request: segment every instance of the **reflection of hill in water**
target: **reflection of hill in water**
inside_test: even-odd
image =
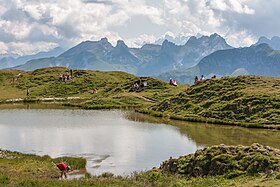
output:
[[[276,148],[280,148],[279,142],[280,132],[278,131],[267,130],[257,129],[250,129],[238,127],[230,126],[225,126],[209,124],[198,124],[182,122],[174,121],[170,121],[169,125],[170,124],[179,127],[182,134],[186,135],[193,140],[199,145],[208,145],[206,146],[213,145],[221,144],[232,145],[250,145],[253,143],[259,143],[265,145],[271,146]]]
[[[251,129],[231,126],[213,125],[214,124],[195,123],[173,120],[162,120],[161,118],[157,118],[137,113],[132,112],[128,112],[126,118],[135,121],[155,123],[164,123],[169,124],[175,126],[179,128],[181,134],[187,137],[192,140],[199,146],[206,146],[222,144],[231,145],[250,145],[253,143],[259,143],[263,145],[271,146],[276,148],[280,148],[279,140],[280,136],[280,131],[271,130],[255,129]]]

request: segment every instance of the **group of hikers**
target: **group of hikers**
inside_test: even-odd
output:
[[[199,81],[198,76],[195,76],[194,81],[194,83],[197,83]],[[201,75],[200,81],[206,80],[205,79],[204,75]]]
[[[59,77],[59,81],[62,82],[70,81],[73,76],[73,71],[74,70],[70,69],[70,74],[67,72],[63,74],[60,74]]]
[[[142,82],[141,80],[139,81],[133,82],[132,88],[131,91],[135,92],[139,92],[143,91],[145,86],[147,86],[147,82]]]
[[[66,73],[67,74],[62,74],[64,75],[60,74],[59,79],[60,82],[65,82],[71,80],[71,76],[72,77],[70,74]]]
[[[198,82],[202,82],[206,80],[207,80],[204,75],[201,75],[200,79],[199,80],[198,76],[195,76],[194,80],[194,84],[197,84]],[[177,84],[176,80],[173,79],[171,78],[170,77],[169,84],[173,86],[177,86]],[[217,78],[216,75],[214,75],[210,78],[213,79]]]
[[[198,78],[198,76],[195,76],[194,81],[195,85],[198,81],[203,81],[206,80],[204,76],[205,75],[201,75],[200,80]],[[214,75],[210,78],[213,79],[217,78],[216,77],[216,75]]]

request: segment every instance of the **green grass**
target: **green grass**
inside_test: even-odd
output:
[[[178,119],[201,122],[238,125],[248,127],[271,127],[280,124],[280,78],[274,78],[251,76],[240,76],[236,77],[229,77],[204,81],[197,84],[171,98],[167,99],[143,112],[152,114],[157,112],[173,119]]]
[[[220,79],[213,79],[204,81],[190,87],[186,85],[180,85],[176,87],[171,86],[166,82],[156,79],[148,77],[139,77],[123,72],[105,72],[85,70],[74,70],[72,79],[66,83],[58,81],[59,75],[71,72],[68,68],[54,67],[27,72],[15,70],[0,70],[0,103],[12,99],[22,98],[24,102],[39,102],[44,98],[65,98],[63,104],[67,106],[79,107],[85,109],[110,109],[114,108],[125,109],[135,108],[139,111],[155,116],[181,120],[229,125],[236,125],[244,127],[257,128],[269,128],[280,129],[280,78],[249,76],[227,77]],[[148,83],[143,92],[137,93],[131,91],[133,83],[140,80]],[[93,88],[97,88],[97,94],[90,94]],[[81,98],[78,100],[66,100],[70,97]],[[26,91],[28,87],[31,94],[27,98]]]
[[[79,97],[83,99],[83,101],[75,104],[79,106],[83,105],[83,108],[93,109],[104,108],[114,108],[147,106],[178,93],[187,87],[183,85],[176,87],[171,87],[168,83],[149,77],[139,77],[123,72],[105,72],[85,70],[74,70],[72,79],[66,83],[58,81],[60,74],[70,73],[70,69],[59,67],[55,67],[36,70],[32,72],[28,72],[13,70],[0,70],[0,90],[1,88],[0,100],[4,101],[8,99],[13,99],[22,98],[26,102],[35,102],[45,98],[58,98]],[[133,83],[140,80],[148,83],[148,84],[141,93],[131,92],[131,90]],[[97,94],[90,94],[93,88],[97,88]],[[26,91],[28,87],[30,91],[30,96],[26,97]],[[16,78],[20,73],[21,75],[16,79]]]
[[[80,169],[85,167],[85,160],[81,158],[71,158],[67,157],[52,159],[48,156],[43,157],[27,154],[22,154],[17,152],[1,151],[0,162],[0,186],[55,186],[59,187],[74,186],[145,186],[189,186],[193,187],[208,186],[262,186],[276,186],[280,185],[279,172],[269,176],[265,173],[259,174],[256,172],[264,172],[265,164],[269,164],[269,169],[274,169],[279,168],[279,155],[275,156],[278,150],[254,144],[250,147],[236,146],[238,147],[218,146],[208,147],[203,150],[199,150],[194,154],[183,156],[177,159],[173,159],[163,162],[160,169],[153,169],[149,171],[140,173],[135,173],[125,177],[115,176],[109,173],[105,173],[99,176],[91,176],[86,173],[85,178],[70,180],[58,180],[59,172],[54,163],[63,161],[70,165],[76,169]],[[170,170],[175,164],[176,168],[171,173]],[[240,159],[243,155],[244,159]]]
[[[59,172],[56,166],[56,163],[63,161],[67,164],[71,166],[71,168],[75,170],[78,169],[85,169],[86,164],[86,160],[84,158],[80,158],[62,157],[53,159],[48,156],[38,156],[31,154],[24,154],[16,152],[12,152],[3,150],[0,150],[0,177],[2,173],[2,180],[6,180],[4,176],[8,176],[8,178],[28,178],[26,179],[34,178],[47,179],[56,178],[59,176]]]
[[[207,148],[197,151],[193,154],[182,156],[177,159],[172,158],[162,163],[160,167],[163,172],[171,174],[177,174],[185,176],[196,177],[214,176],[223,175],[227,178],[234,178],[241,175],[257,175],[261,173],[265,174],[272,173],[277,173],[280,169],[280,153],[278,149],[274,149],[270,147],[257,144],[253,144],[250,146],[226,146],[224,145],[207,147]]]

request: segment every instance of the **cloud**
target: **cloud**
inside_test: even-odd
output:
[[[34,44],[33,51],[37,51],[37,47],[43,48],[42,44],[46,44],[45,50],[54,44],[67,48],[85,40],[98,40],[103,37],[108,37],[113,44],[119,39],[125,40],[128,45],[135,46],[151,42],[163,36],[167,31],[175,38],[179,36],[186,36],[201,34],[209,35],[216,32],[227,38],[228,42],[236,47],[250,45],[261,35],[270,36],[276,35],[280,33],[280,25],[278,23],[280,1],[276,0],[171,0],[58,0],[60,1],[52,0],[0,0],[0,42],[4,43],[8,48],[13,47],[9,51],[18,52],[22,54],[32,52],[32,44]]]
[[[82,0],[82,2],[87,3],[95,3],[100,4],[111,5],[114,3],[110,0],[106,0],[108,1],[102,0]]]
[[[9,50],[8,51],[9,54],[13,54],[22,55],[28,54],[37,53],[41,51],[49,51],[49,50],[54,48],[58,46],[56,43],[37,42],[30,43],[28,42],[12,42],[7,45],[7,46]]]
[[[0,54],[7,54],[8,52],[8,47],[4,44],[6,43],[0,42]]]
[[[239,47],[244,47],[252,45],[255,41],[256,43],[257,38],[255,37],[251,34],[244,30],[243,31],[232,33],[229,34],[224,36],[226,38],[227,42],[231,44],[232,46]]]
[[[249,8],[249,6],[245,4],[242,3],[244,3],[243,1],[233,0],[212,0],[208,2],[210,3],[209,4],[212,9],[222,11],[231,12],[235,12],[241,14],[254,14],[255,12],[255,10],[251,8]]]
[[[145,44],[149,43],[153,43],[155,42],[157,38],[155,36],[151,35],[143,34],[136,38],[129,39],[125,41],[128,46],[135,47],[143,46]]]

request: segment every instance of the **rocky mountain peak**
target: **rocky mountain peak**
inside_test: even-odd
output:
[[[266,37],[265,36],[261,36],[258,41],[257,43],[265,43],[270,40]]]
[[[215,33],[210,35],[210,39],[221,38],[222,38],[219,34]]]
[[[121,48],[119,47],[124,48],[128,48],[128,47],[123,40],[118,40],[117,43],[116,48]]]
[[[101,42],[107,43],[108,41],[107,37],[103,37],[105,38],[101,38],[100,41]]]
[[[267,44],[271,47],[276,50],[280,50],[280,37],[276,36],[272,37],[271,40],[266,37],[262,36],[263,37],[260,37],[258,41],[255,45],[263,44]]]
[[[176,45],[175,44],[171,42],[166,39],[165,41],[164,39],[164,41],[161,48],[163,50],[168,50],[176,48]]]
[[[224,38],[219,35],[216,33],[213,34],[209,36],[203,36],[199,38],[198,38],[194,36],[190,37],[185,46],[191,46],[189,47],[198,46],[212,46],[216,48],[233,48],[227,44]]]
[[[191,36],[185,45],[191,45],[197,42],[197,38],[195,36]]]
[[[109,50],[113,48],[113,47],[109,41],[108,43],[108,39],[105,37],[103,38],[101,38],[101,39],[98,43],[103,46],[106,50]]]

